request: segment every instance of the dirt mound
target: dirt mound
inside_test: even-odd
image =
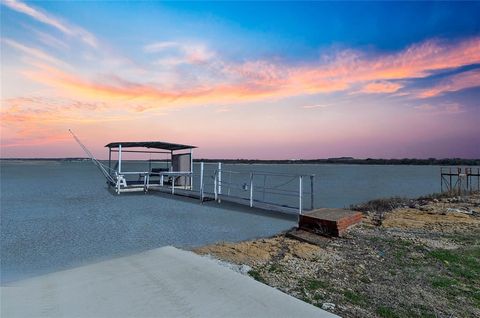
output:
[[[309,259],[317,257],[323,250],[318,246],[304,243],[281,236],[271,238],[237,243],[221,243],[194,249],[194,252],[205,255],[206,254],[212,255],[224,260],[239,264],[244,264],[252,266],[264,263],[281,258],[295,257],[303,259]]]
[[[471,229],[476,227],[480,229],[480,217],[460,212],[437,213],[427,212],[416,209],[397,209],[385,215],[385,218],[382,223],[382,227],[393,228],[391,227],[400,228],[410,228],[432,230],[446,232],[444,231],[453,232],[460,231],[467,228]]]

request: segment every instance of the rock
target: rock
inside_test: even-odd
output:
[[[335,309],[335,307],[336,305],[332,303],[323,303],[321,307],[324,310],[331,310]]]
[[[473,214],[472,211],[467,211],[460,209],[451,208],[447,208],[447,210],[445,211],[452,213],[452,212],[455,213]]]

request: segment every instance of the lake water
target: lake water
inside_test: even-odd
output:
[[[295,219],[248,212],[238,208],[232,209],[225,205],[212,202],[201,205],[198,201],[165,195],[149,195],[137,194],[116,196],[107,191],[103,177],[90,162],[20,161],[1,161],[1,283],[7,282],[71,267],[167,245],[190,247],[221,241],[237,241],[271,235],[295,226]],[[315,207],[341,207],[379,197],[398,196],[412,197],[439,191],[439,166],[375,166],[353,165],[224,165],[224,181],[229,179],[227,171],[233,170],[247,173],[235,181],[241,183],[250,170],[300,174],[315,174]],[[294,179],[287,185],[295,189],[298,185]],[[222,191],[229,190],[226,183]],[[263,182],[260,176],[256,183]]]

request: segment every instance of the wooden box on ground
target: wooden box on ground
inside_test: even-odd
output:
[[[309,231],[314,233],[332,236],[342,236],[349,227],[362,221],[362,213],[350,210],[327,208],[322,208],[300,215],[299,221],[299,229]]]

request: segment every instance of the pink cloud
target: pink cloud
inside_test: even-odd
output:
[[[427,98],[441,95],[447,92],[452,92],[462,90],[468,88],[480,86],[480,69],[476,69],[468,71],[453,76],[441,81],[440,83],[431,88],[423,90],[418,93],[418,97],[423,98]]]
[[[208,103],[213,104],[228,102],[233,103],[266,99],[274,99],[307,94],[328,93],[353,89],[354,85],[362,85],[361,93],[395,93],[402,85],[388,80],[428,76],[432,71],[449,68],[453,68],[480,62],[480,38],[473,38],[454,43],[445,43],[438,41],[430,41],[412,46],[398,53],[374,56],[366,56],[357,52],[345,51],[324,63],[313,63],[307,65],[293,66],[264,61],[249,61],[239,64],[225,62],[215,63],[208,69],[197,69],[193,81],[187,77],[178,77],[183,81],[179,84],[161,85],[153,83],[141,83],[114,76],[99,81],[54,67],[50,65],[37,63],[33,69],[26,70],[24,74],[30,79],[40,84],[49,86],[74,98],[93,100],[105,100],[126,103],[142,103],[142,109],[175,107]],[[478,73],[471,72],[468,76],[459,77],[449,89],[464,87],[478,80]],[[184,56],[192,63],[208,59],[208,55],[201,49],[191,51],[192,57]],[[172,42],[162,42],[148,48],[154,52],[179,45]],[[207,77],[209,81],[202,81],[202,77]],[[24,51],[35,56],[35,52]]]

